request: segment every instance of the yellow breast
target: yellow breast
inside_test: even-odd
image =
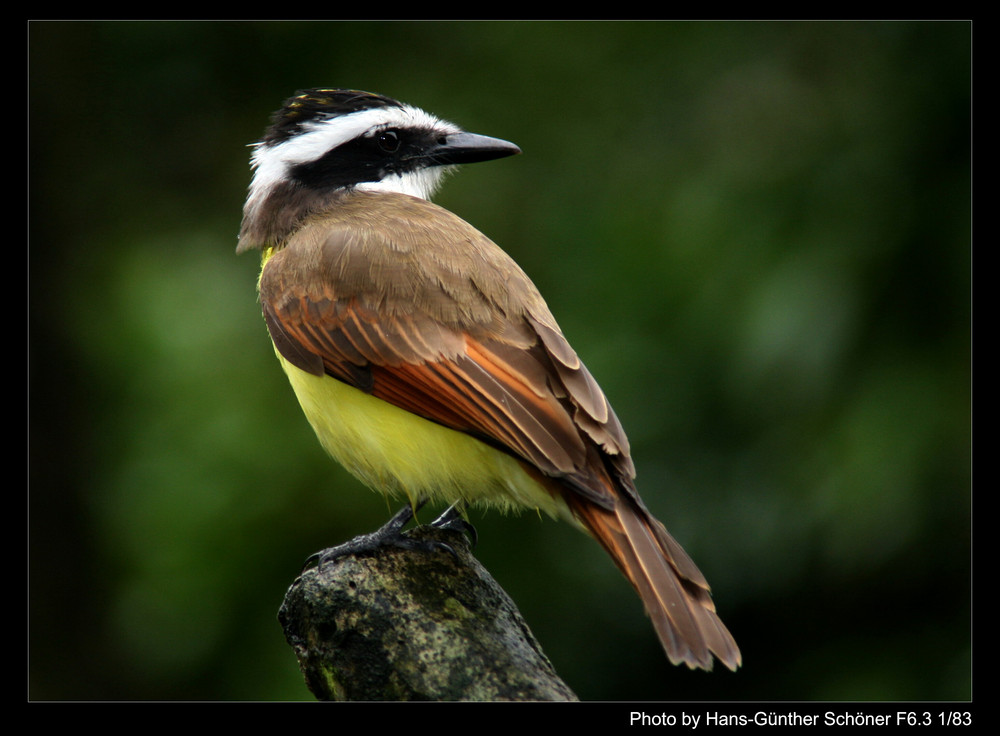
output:
[[[412,503],[421,498],[452,503],[459,500],[507,508],[522,507],[537,508],[553,516],[564,510],[563,505],[530,476],[516,459],[470,436],[429,421],[328,376],[315,376],[297,368],[278,355],[302,409],[324,448],[350,472],[372,489],[394,497],[407,497]]]

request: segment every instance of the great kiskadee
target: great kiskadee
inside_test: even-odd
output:
[[[596,538],[637,590],[671,662],[710,670],[714,656],[732,670],[741,665],[741,651],[717,615],[706,580],[682,548],[648,510],[637,493],[627,439],[602,390],[570,346],[533,283],[505,252],[461,218],[429,201],[445,172],[457,165],[519,154],[519,147],[502,140],[463,132],[459,127],[384,96],[353,90],[309,89],[288,98],[256,147],[237,251],[262,250],[259,292],[265,321],[278,356],[304,412],[326,450],[370,488],[417,503],[430,500],[537,509],[572,520]]]

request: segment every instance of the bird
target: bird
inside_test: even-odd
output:
[[[409,503],[386,527],[396,533],[428,499],[462,510],[471,505],[541,511],[580,526],[603,547],[639,595],[670,663],[710,671],[716,659],[734,672],[743,663],[740,649],[717,613],[707,581],[693,561],[639,497],[627,436],[603,391],[568,342],[534,283],[506,252],[466,221],[431,200],[446,175],[461,165],[503,158],[522,152],[513,142],[467,132],[453,123],[381,94],[349,89],[315,87],[295,92],[272,116],[262,138],[252,145],[251,174],[236,251],[261,251],[258,297],[273,347],[305,415],[326,451],[369,488]]]

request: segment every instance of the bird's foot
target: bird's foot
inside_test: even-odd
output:
[[[438,540],[414,538],[405,534],[402,529],[414,518],[415,512],[425,503],[422,501],[413,506],[408,505],[399,510],[388,522],[373,533],[361,535],[343,544],[314,553],[304,563],[303,570],[319,567],[342,557],[356,555],[370,554],[384,547],[392,547],[409,550],[435,551],[445,550],[458,560],[458,555],[451,546]],[[474,527],[462,517],[453,505],[430,525],[434,527],[468,534],[473,545],[475,545],[477,537]]]

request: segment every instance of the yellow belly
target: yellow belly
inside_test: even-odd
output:
[[[534,508],[555,516],[565,507],[531,477],[516,459],[469,436],[421,418],[330,377],[309,374],[290,364],[278,355],[303,410],[324,448],[350,472],[371,488],[390,496],[407,498],[412,502],[422,499],[456,502],[485,503],[505,508]]]

